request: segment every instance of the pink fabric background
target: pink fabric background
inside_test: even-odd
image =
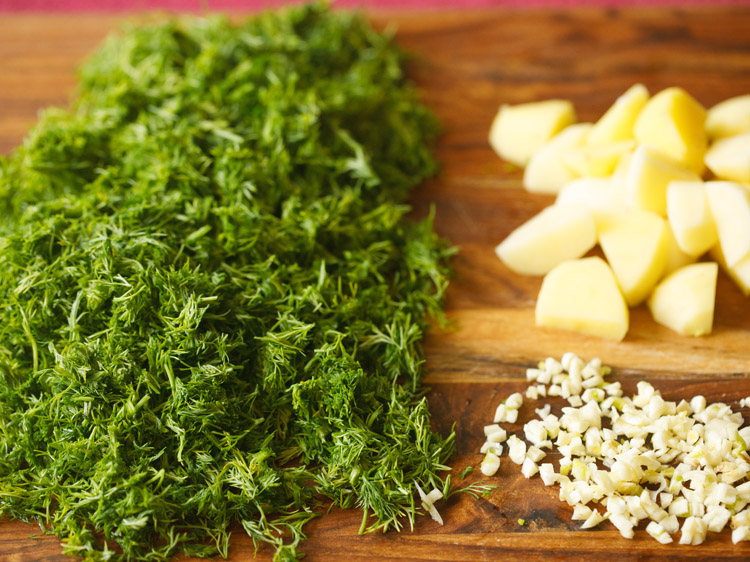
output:
[[[0,0],[0,12],[122,12],[138,10],[183,11],[197,12],[216,11],[254,11],[290,3],[284,0]],[[398,9],[441,8],[489,8],[493,7],[532,8],[546,7],[555,8],[606,6],[624,7],[638,5],[684,6],[689,5],[750,5],[750,0],[500,0],[338,0],[333,2],[335,6]]]

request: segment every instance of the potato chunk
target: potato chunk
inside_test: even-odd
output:
[[[614,272],[615,276],[629,306],[637,306],[646,298],[663,274],[668,250],[667,227],[666,221],[656,214],[646,211],[634,209],[615,217],[611,221],[599,235],[599,242],[606,257]]]
[[[730,98],[718,103],[707,111],[706,126],[706,130],[709,137],[714,139],[732,136],[744,133],[750,133],[750,94]]]
[[[631,152],[636,145],[631,139],[605,145],[584,146],[574,147],[565,153],[563,159],[566,166],[579,176],[586,177],[605,177],[611,175],[623,156]]]
[[[636,120],[649,98],[649,92],[643,84],[635,84],[619,97],[615,102],[595,124],[586,141],[589,145],[606,145],[622,141],[634,139],[633,129]]]
[[[750,133],[746,133],[717,140],[709,149],[705,157],[706,166],[719,178],[732,181],[750,183]]]
[[[648,305],[655,321],[683,335],[698,336],[710,334],[713,322],[718,265],[712,261],[688,265],[674,272],[663,280],[654,290],[648,301]]]
[[[594,220],[590,211],[585,205],[572,204],[551,205],[513,231],[495,250],[498,257],[514,272],[527,275],[544,275],[561,262],[581,257],[596,244],[596,230]]]
[[[722,268],[732,279],[742,292],[746,296],[750,295],[750,255],[742,259],[738,263],[731,267],[727,265],[725,258],[721,249],[721,245],[718,244],[710,250],[709,254]]]
[[[566,100],[549,100],[515,105],[502,105],[492,124],[489,137],[489,141],[494,150],[504,159],[521,166],[526,165],[531,156],[556,134],[563,129],[577,120],[574,108],[571,102]]]
[[[625,207],[619,192],[615,188],[610,178],[578,178],[565,185],[557,196],[555,204],[575,203],[579,205],[587,206],[592,213],[598,233],[612,216],[622,213]]]
[[[640,113],[634,126],[634,134],[637,142],[661,151],[699,174],[703,171],[707,140],[705,128],[706,112],[705,108],[682,88],[672,87],[661,91],[649,100]]]
[[[666,196],[666,190],[669,183],[673,181],[700,181],[700,177],[696,173],[660,152],[645,146],[639,146],[634,152],[630,162],[625,183],[626,200],[631,205],[666,217],[667,213]]]
[[[538,150],[530,159],[524,171],[523,183],[525,188],[530,192],[556,194],[566,184],[576,178],[579,175],[564,164],[564,154],[572,148],[582,144],[592,125],[588,123],[579,123],[567,127],[555,136]]]
[[[697,261],[698,256],[687,254],[680,248],[670,225],[667,220],[667,255],[665,261],[664,271],[662,275],[663,277],[684,266],[693,263]]]
[[[590,257],[566,262],[560,264],[545,276],[537,301],[535,313],[537,325],[574,331],[619,341],[623,339],[629,327],[629,312],[611,269],[600,257]]]
[[[670,225],[681,250],[690,255],[700,256],[714,246],[718,240],[715,224],[709,206],[703,182],[671,182],[667,189],[667,213]]]
[[[739,185],[731,182],[712,181],[705,184],[709,205],[716,225],[719,242],[728,267],[733,267],[750,254],[750,192]]]

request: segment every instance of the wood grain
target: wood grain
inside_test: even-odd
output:
[[[551,201],[548,197],[527,194],[521,189],[519,171],[509,171],[487,146],[487,129],[499,104],[557,97],[572,99],[582,120],[595,120],[622,91],[635,82],[643,82],[652,92],[673,84],[685,87],[707,106],[727,97],[750,92],[750,9],[714,8],[540,12],[531,10],[451,13],[402,12],[373,14],[376,25],[397,24],[399,42],[414,54],[409,70],[427,102],[440,116],[445,130],[436,149],[443,168],[439,176],[418,189],[413,200],[416,216],[425,214],[431,203],[437,208],[437,229],[461,249],[447,303],[452,329],[432,332],[426,343],[429,395],[436,430],[445,432],[456,422],[457,450],[453,463],[456,473],[482,460],[476,453],[482,441],[482,426],[489,422],[497,402],[512,391],[524,389],[524,369],[542,358],[572,350],[586,357],[598,356],[615,368],[613,376],[629,389],[646,377],[671,400],[703,393],[708,399],[733,402],[750,394],[750,303],[724,275],[720,274],[714,335],[699,339],[683,338],[655,324],[643,307],[633,310],[631,330],[622,344],[534,327],[533,306],[541,279],[516,276],[495,259],[492,249],[512,229]],[[557,490],[543,487],[539,479],[525,480],[505,457],[499,475],[491,481],[501,486],[487,498],[453,497],[441,506],[445,527],[423,517],[412,531],[359,537],[360,513],[337,510],[309,524],[308,560],[463,560],[532,559],[654,560],[666,558],[748,560],[750,544],[732,545],[727,530],[698,547],[661,546],[641,531],[628,542],[608,523],[584,533],[570,520],[571,509],[557,500]],[[0,25],[0,153],[20,143],[41,107],[66,104],[75,85],[75,68],[97,43],[124,18],[108,16],[2,16]],[[56,537],[42,536],[36,526],[4,520],[0,525],[0,561],[66,561]],[[251,559],[253,543],[239,530],[233,535],[230,561]],[[270,560],[271,552],[261,548],[257,560]],[[526,404],[520,419],[530,416],[533,406]],[[128,19],[149,20],[153,15],[136,15]]]

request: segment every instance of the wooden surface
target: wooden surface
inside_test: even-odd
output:
[[[572,99],[582,120],[595,120],[621,92],[638,80],[653,92],[670,85],[683,86],[707,106],[727,97],[750,92],[750,8],[696,8],[689,10],[542,12],[538,11],[374,14],[377,25],[396,22],[401,44],[415,54],[410,69],[427,102],[439,114],[445,129],[436,151],[443,167],[439,177],[420,188],[413,198],[417,213],[424,213],[430,201],[436,204],[438,230],[461,249],[455,263],[458,277],[449,290],[448,309],[455,326],[449,333],[433,332],[426,342],[429,394],[436,429],[446,431],[457,421],[457,452],[452,461],[456,473],[481,461],[482,426],[490,422],[497,403],[511,392],[524,389],[524,368],[548,356],[573,351],[586,358],[596,356],[615,368],[613,378],[632,391],[637,380],[647,378],[671,400],[702,393],[709,399],[733,402],[750,394],[750,301],[720,273],[714,335],[699,339],[683,338],[655,324],[643,307],[633,310],[629,335],[622,344],[534,327],[533,308],[541,279],[514,275],[495,258],[492,250],[511,230],[552,200],[521,191],[519,177],[492,153],[486,141],[488,127],[499,104],[557,97]],[[628,542],[608,523],[593,531],[579,531],[570,518],[572,510],[557,500],[557,488],[545,488],[539,479],[526,480],[505,456],[498,476],[487,480],[502,487],[483,500],[457,496],[439,506],[446,523],[442,528],[428,518],[419,519],[414,531],[359,537],[360,513],[336,511],[308,525],[307,560],[452,560],[545,559],[637,560],[674,558],[738,560],[750,558],[750,543],[731,545],[728,529],[698,547],[659,545],[641,530]],[[14,16],[0,15],[0,152],[4,153],[20,142],[41,106],[65,104],[74,85],[74,68],[120,19],[102,16]],[[3,520],[0,524],[0,561],[66,561],[56,537],[38,536],[37,527]],[[253,546],[241,530],[233,535],[230,561],[250,560]],[[526,404],[520,419],[528,419],[533,406]],[[257,560],[270,560],[270,552],[262,549]],[[478,469],[466,481],[477,480]]]

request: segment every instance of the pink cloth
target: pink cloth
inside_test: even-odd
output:
[[[149,10],[182,12],[235,11],[255,11],[291,3],[284,0],[0,0],[0,12],[121,12]],[[669,6],[702,5],[750,5],[750,0],[336,0],[333,5],[343,7],[357,7],[391,9],[416,9],[443,8],[447,9],[508,7],[515,8],[539,8],[602,7],[624,7],[636,5]]]

